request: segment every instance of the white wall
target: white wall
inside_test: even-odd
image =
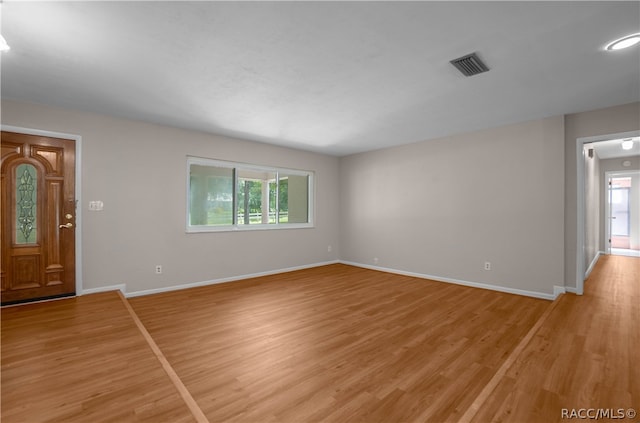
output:
[[[126,283],[128,292],[133,292],[314,264],[337,259],[339,255],[338,180],[338,158],[208,134],[35,104],[2,100],[2,124],[78,135],[82,136],[82,206],[83,289],[90,289]],[[316,185],[315,228],[281,230],[185,234],[186,184],[186,155],[314,171]],[[89,200],[103,200],[104,212],[91,212],[87,209]],[[163,275],[154,275],[155,264],[163,265]],[[327,250],[328,244],[333,247],[331,254]]]
[[[600,194],[602,182],[600,170],[600,161],[594,150],[593,157],[589,158],[588,154],[588,150],[593,148],[592,144],[588,144],[583,147],[585,160],[585,245],[584,252],[586,265],[589,266],[597,256],[600,249],[600,229],[601,223],[600,206]]]
[[[563,222],[564,174],[564,133],[563,116],[529,122],[345,157],[340,162],[342,188],[340,197],[342,222],[341,237],[341,259],[372,266],[376,257],[380,267],[476,283],[481,283],[551,295],[554,285],[563,286],[564,241]],[[483,270],[485,261],[492,262],[493,271]]]
[[[465,134],[394,148],[338,158],[213,135],[53,107],[2,100],[2,124],[74,134],[83,136],[83,264],[85,289],[126,283],[130,292],[239,276],[339,259],[370,265],[377,256],[380,267],[550,294],[554,285],[576,286],[576,138],[640,130],[640,102]],[[230,233],[184,234],[186,170],[186,154],[212,158],[316,171],[316,229]],[[88,200],[103,200],[106,206],[104,212],[87,212]],[[155,264],[163,264],[165,272],[159,276],[152,273]],[[485,260],[493,262],[493,271],[481,270]]]

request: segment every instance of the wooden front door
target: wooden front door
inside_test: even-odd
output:
[[[1,280],[1,303],[7,304],[42,299],[74,295],[75,291],[75,141],[36,135],[29,135],[2,131],[1,136],[1,235],[2,259],[0,268]]]

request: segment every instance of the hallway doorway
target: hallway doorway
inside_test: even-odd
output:
[[[606,187],[607,191],[606,200],[605,227],[607,235],[605,239],[608,254],[640,257],[640,198],[640,171],[630,172],[606,172]]]

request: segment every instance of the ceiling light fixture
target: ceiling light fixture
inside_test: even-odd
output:
[[[628,35],[619,39],[615,40],[608,44],[605,49],[610,51],[615,50],[619,50],[627,48],[635,45],[640,43],[640,33],[636,33],[634,34]]]
[[[2,51],[2,52],[10,50],[10,47],[2,35],[0,35],[0,51]]]
[[[630,150],[633,148],[634,144],[634,142],[632,138],[623,140],[622,144],[622,149],[625,150]]]

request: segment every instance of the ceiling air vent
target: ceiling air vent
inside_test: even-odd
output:
[[[450,61],[462,74],[468,77],[471,76],[488,71],[489,69],[479,58],[476,53],[472,53],[456,59]]]

